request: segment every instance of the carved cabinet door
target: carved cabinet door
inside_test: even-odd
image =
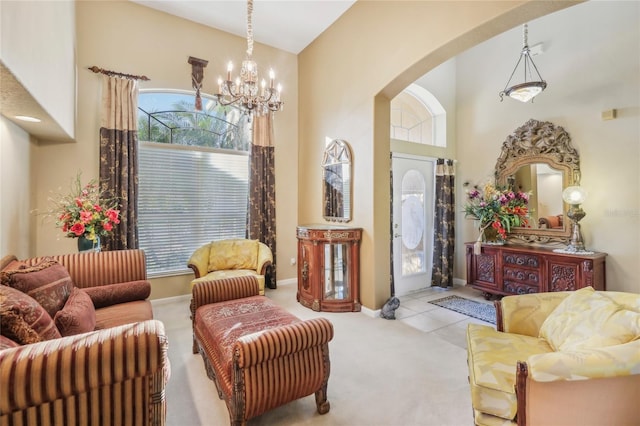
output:
[[[473,246],[467,245],[467,282],[471,284],[478,289],[485,290],[489,292],[502,291],[501,281],[498,275],[500,270],[499,263],[499,252],[489,247],[483,247],[481,253],[477,255],[473,255]]]

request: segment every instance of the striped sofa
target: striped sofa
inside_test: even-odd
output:
[[[96,330],[0,350],[0,426],[19,425],[164,425],[166,417],[165,389],[170,369],[167,351],[167,337],[162,322],[154,320],[149,300],[132,300],[96,309]],[[117,284],[124,283],[124,292],[138,283],[143,287],[146,280],[146,267],[144,253],[140,249],[91,253],[80,253],[50,256],[66,268],[75,286],[88,291],[93,290],[105,305],[118,298]],[[0,270],[4,270],[16,257],[6,255],[0,263]],[[37,264],[44,258],[31,258],[20,261],[28,266]],[[101,288],[111,290],[100,293]]]
[[[194,336],[194,352],[199,351],[202,356],[208,377],[214,381],[220,398],[228,405],[231,426],[245,425],[247,420],[293,400],[314,394],[318,413],[325,414],[331,409],[327,397],[327,387],[330,369],[328,342],[333,338],[333,326],[326,318],[318,318],[302,321],[278,306],[267,297],[259,295],[259,283],[255,276],[244,276],[213,281],[196,283],[192,289],[191,311]]]

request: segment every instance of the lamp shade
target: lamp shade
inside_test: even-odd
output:
[[[569,186],[563,191],[562,196],[563,200],[567,203],[572,205],[576,205],[581,204],[585,201],[588,194],[586,190],[579,186]]]
[[[545,81],[534,81],[530,82],[527,82],[513,86],[509,88],[505,89],[504,93],[508,96],[512,98],[520,101],[525,103],[529,101],[544,90],[547,85]]]

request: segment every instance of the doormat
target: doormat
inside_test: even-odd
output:
[[[467,299],[453,295],[441,299],[433,300],[429,302],[438,306],[490,323],[495,325],[495,308],[493,305]]]

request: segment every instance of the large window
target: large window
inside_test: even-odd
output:
[[[169,275],[186,271],[188,259],[197,248],[215,239],[246,237],[246,231],[249,155],[251,129],[247,117],[234,108],[217,106],[203,97],[204,111],[193,111],[193,94],[162,92],[141,92],[139,98],[139,220],[138,224],[140,248],[145,249],[149,276]]]

